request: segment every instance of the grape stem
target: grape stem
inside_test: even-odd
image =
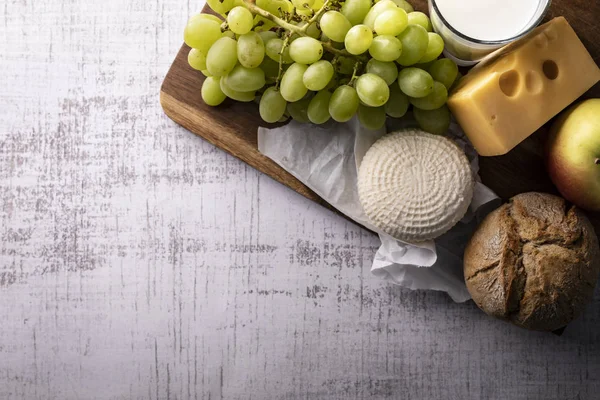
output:
[[[327,10],[332,1],[333,0],[326,0],[323,5],[310,19],[300,30],[306,34],[307,31],[309,26],[313,23],[318,21],[318,20]]]
[[[360,69],[361,62],[359,61],[355,63],[353,73],[350,82],[347,84],[350,86],[354,86],[354,83],[357,78],[357,74],[359,67]]]
[[[359,57],[351,54],[345,50],[339,50],[332,46],[331,42],[321,42],[322,45],[324,49],[333,54],[339,56],[349,57],[351,58],[360,59]]]
[[[284,51],[288,45],[292,34],[291,32],[287,33],[284,39],[283,44],[281,50],[279,54],[279,70],[278,75],[277,77],[275,87],[277,91],[279,89],[279,85],[283,74],[283,57]]]
[[[281,27],[289,31],[296,33],[301,34],[300,28],[278,17],[259,7],[252,3],[245,1],[246,6],[251,13],[257,14],[275,23]]]
[[[257,14],[275,23],[286,30],[290,32],[298,34],[300,36],[308,36],[306,32],[310,24],[316,21],[327,9],[331,1],[332,0],[327,0],[319,11],[317,11],[313,17],[304,25],[300,28],[276,16],[248,1],[244,0],[248,10],[255,14]],[[330,42],[321,42],[323,48],[327,51],[335,55],[353,58],[361,61],[360,57],[351,54],[345,50],[341,50],[334,48]]]

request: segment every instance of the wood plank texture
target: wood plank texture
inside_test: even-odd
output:
[[[161,102],[167,115],[185,128],[197,134],[306,197],[329,208],[327,203],[280,167],[259,152],[257,148],[257,127],[265,124],[258,115],[257,105],[250,103],[241,103],[228,100],[221,106],[215,108],[207,106],[201,101],[200,90],[204,78],[201,73],[192,69],[187,62],[188,47],[184,44],[181,48],[161,88]],[[508,198],[522,192],[535,191],[557,193],[545,170],[542,150],[549,123],[504,157],[481,157],[480,161],[482,181],[503,198]],[[562,15],[568,19],[596,61],[600,63],[600,26],[597,22],[600,14],[600,2],[584,0],[554,0],[546,20]],[[417,10],[427,11],[427,1],[417,0],[412,2]],[[587,93],[584,97],[600,97],[600,83]],[[600,214],[589,215],[600,233]]]

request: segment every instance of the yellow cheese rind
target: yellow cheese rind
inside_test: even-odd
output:
[[[522,42],[512,46],[511,51],[502,55],[495,60],[471,71],[453,92],[448,101],[448,106],[480,155],[485,156],[493,156],[506,154],[597,83],[600,79],[600,70],[586,49],[564,17],[559,17],[539,27]]]

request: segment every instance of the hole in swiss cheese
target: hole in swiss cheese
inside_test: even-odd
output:
[[[505,72],[500,76],[499,81],[499,85],[501,90],[506,96],[511,97],[515,96],[519,88],[520,83],[520,79],[519,74],[516,70],[510,70]]]
[[[544,62],[542,67],[544,75],[549,79],[551,80],[555,80],[558,76],[559,74],[559,70],[558,66],[555,61],[549,60],[544,61]]]

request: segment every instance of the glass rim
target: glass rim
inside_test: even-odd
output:
[[[546,6],[538,18],[526,29],[522,32],[510,38],[499,40],[482,40],[473,38],[460,32],[450,24],[440,11],[436,3],[436,0],[430,0],[431,3],[435,12],[445,26],[453,33],[462,39],[476,44],[487,45],[504,45],[519,39],[523,37],[529,33],[539,25],[543,21],[551,6],[553,0],[540,0],[542,1],[546,1]]]

